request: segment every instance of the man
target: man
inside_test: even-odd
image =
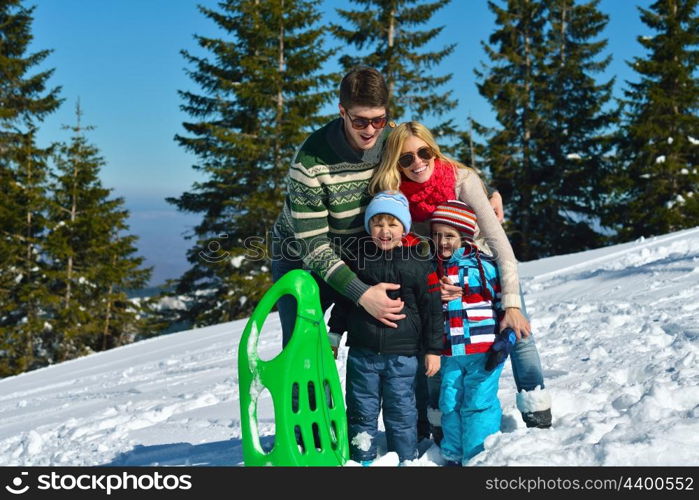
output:
[[[312,271],[321,291],[321,305],[325,311],[340,294],[361,306],[370,314],[389,327],[396,327],[395,321],[405,318],[402,300],[388,298],[387,291],[398,289],[400,285],[383,283],[372,286],[363,283],[349,267],[342,257],[350,258],[358,236],[363,232],[363,213],[370,200],[367,188],[375,167],[379,161],[385,138],[388,133],[388,90],[384,78],[373,68],[359,67],[346,74],[340,85],[339,117],[312,133],[300,148],[290,169],[288,179],[288,190],[282,212],[273,226],[272,257],[272,275],[275,282],[290,270],[303,268]],[[284,296],[277,304],[282,325],[284,346],[289,342],[295,320],[295,302],[292,296]]]

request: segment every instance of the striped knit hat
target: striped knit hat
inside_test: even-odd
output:
[[[471,247],[476,259],[481,281],[483,285],[482,295],[487,301],[492,301],[493,297],[487,286],[487,282],[481,261],[480,253],[477,247],[473,243],[477,219],[476,215],[469,205],[457,200],[450,200],[438,205],[432,215],[429,223],[440,223],[448,225],[452,227],[461,233],[462,237]],[[444,276],[444,260],[438,256],[438,275]]]
[[[460,232],[467,241],[473,242],[477,218],[470,206],[458,200],[449,200],[437,206],[430,219],[430,223],[440,223],[448,225]]]

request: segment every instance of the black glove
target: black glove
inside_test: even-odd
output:
[[[491,371],[500,364],[504,362],[513,349],[517,339],[514,330],[508,327],[498,334],[496,335],[495,340],[488,353],[485,368],[487,371]]]

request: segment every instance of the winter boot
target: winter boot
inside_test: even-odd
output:
[[[527,427],[542,428],[550,428],[552,420],[551,409],[551,399],[548,391],[538,386],[533,390],[519,392],[516,397],[516,402],[518,410],[522,413],[522,417]]]
[[[522,418],[525,423],[527,427],[546,428],[551,427],[551,423],[552,417],[550,409],[546,410],[526,413],[522,413]]]

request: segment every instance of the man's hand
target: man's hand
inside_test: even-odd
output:
[[[396,290],[400,289],[400,284],[380,283],[369,288],[360,298],[358,302],[369,314],[384,324],[397,329],[397,324],[392,322],[406,318],[406,314],[401,314],[404,304],[401,299],[392,299],[388,297],[387,290]]]
[[[441,363],[439,355],[430,354],[426,354],[424,358],[425,367],[426,371],[425,373],[428,377],[432,377],[439,371],[440,367],[440,363]]]
[[[511,327],[515,332],[517,339],[526,338],[531,334],[531,328],[529,323],[525,316],[521,312],[519,308],[506,308],[504,316],[499,325],[501,331]]]
[[[489,199],[490,203],[494,210],[497,218],[500,223],[502,223],[504,219],[504,215],[503,202],[502,198],[499,192],[495,191]]]
[[[441,301],[446,302],[462,297],[463,291],[461,287],[452,284],[450,280],[447,276],[443,276],[440,280]]]

